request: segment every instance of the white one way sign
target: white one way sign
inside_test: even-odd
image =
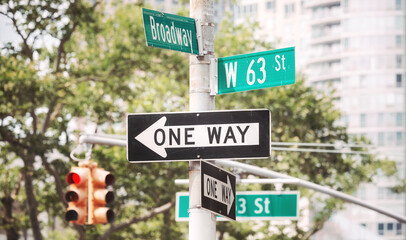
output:
[[[134,138],[162,157],[166,159],[167,155],[166,149],[171,148],[205,147],[233,146],[254,145],[258,145],[259,141],[258,137],[259,133],[259,123],[218,124],[192,125],[165,126],[168,117],[163,117]]]
[[[223,204],[227,206],[227,214],[229,214],[232,205],[235,197],[233,193],[232,188],[229,177],[227,175],[227,183],[222,182],[215,178],[211,177],[208,175],[204,174],[204,183],[203,181],[204,187],[203,186],[204,192],[204,196],[210,198]]]
[[[201,182],[202,180],[201,189],[202,192],[201,197],[201,206],[205,209],[235,221],[236,217],[236,206],[235,201],[236,191],[235,187],[236,179],[235,175],[205,161],[201,161]]]
[[[229,158],[239,159],[240,158],[264,158],[269,157],[270,151],[270,112],[266,109],[259,110],[223,111],[200,112],[141,114],[132,114],[127,116],[127,157],[130,162],[171,161],[182,160],[216,159]]]

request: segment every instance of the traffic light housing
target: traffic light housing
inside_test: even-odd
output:
[[[76,224],[85,224],[87,219],[87,214],[88,192],[88,185],[90,174],[90,169],[86,167],[72,167],[70,171],[67,175],[66,180],[69,185],[69,190],[65,194],[65,200],[69,203],[65,216],[66,221],[75,223]]]
[[[114,211],[104,205],[114,202],[114,193],[107,188],[115,183],[115,176],[102,168],[97,168],[97,163],[89,161],[79,162],[79,167],[72,167],[70,171],[66,176],[66,180],[69,185],[69,189],[65,194],[65,199],[69,204],[65,214],[66,221],[81,225],[86,224],[100,224],[111,223],[114,219],[115,216]]]
[[[102,224],[109,223],[113,221],[115,216],[114,211],[104,205],[109,204],[114,201],[114,193],[110,190],[106,188],[114,184],[115,180],[114,175],[107,171],[102,168],[93,168],[91,173],[92,177],[92,185],[89,194],[91,194],[91,201],[89,201],[89,222],[92,224]]]

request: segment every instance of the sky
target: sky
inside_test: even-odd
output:
[[[6,17],[2,15],[0,15],[0,44],[2,45],[8,42],[15,42],[19,40],[18,36],[14,30],[12,26],[12,22]]]

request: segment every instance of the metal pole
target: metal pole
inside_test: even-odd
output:
[[[266,178],[268,179],[258,179],[254,178],[256,179],[238,179],[237,178],[236,183],[241,184],[298,184],[300,180],[292,179],[279,179],[281,178],[276,179],[272,178],[273,179]],[[189,184],[189,180],[187,179],[175,179],[175,184],[180,185],[184,185]]]
[[[405,64],[406,58],[406,32],[405,28],[406,24],[406,10],[405,1],[401,2],[401,3],[403,10],[403,17],[404,21],[403,32],[403,61],[402,59],[403,67],[403,75],[401,78],[401,86],[403,86],[403,101],[404,99],[403,106],[402,116],[403,118],[403,135],[402,139],[403,153],[403,162],[404,170],[403,168],[404,174],[404,180],[406,177],[406,125],[406,62]],[[406,216],[406,195],[404,192],[403,195],[404,213]],[[406,240],[406,230],[403,230],[403,239]],[[404,224],[402,227],[403,228]]]
[[[93,134],[90,134],[86,135],[81,135],[79,139],[79,143],[81,144],[83,143],[100,144],[104,145],[117,146],[126,147],[127,145],[127,140],[125,139],[114,138],[107,136]]]
[[[398,220],[399,222],[406,223],[406,217],[396,214],[387,211],[381,208],[372,205],[366,202],[344,193],[310,182],[293,177],[266,169],[238,162],[232,161],[220,160],[216,160],[215,163],[223,166],[243,169],[247,172],[263,177],[278,178],[293,179],[298,180],[297,185],[303,187],[315,190],[343,200],[349,202],[353,203],[372,210]]]
[[[190,17],[196,19],[201,28],[200,28],[203,41],[198,44],[203,44],[203,52],[201,56],[190,55],[190,88],[189,111],[201,111],[214,110],[214,96],[210,96],[210,82],[209,75],[210,59],[214,57],[214,5],[213,0],[190,0]],[[201,185],[200,174],[200,163],[197,161],[191,161],[189,164],[189,194],[190,198],[189,203],[189,239],[198,240],[214,240],[216,237],[216,216],[208,211],[201,209],[201,194],[200,189]]]

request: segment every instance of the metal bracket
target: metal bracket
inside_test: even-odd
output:
[[[276,183],[274,184],[275,188],[275,191],[279,193],[279,195],[282,193],[283,189],[283,183]]]
[[[203,56],[204,54],[203,44],[204,45],[202,30],[201,25],[199,18],[195,20],[196,29],[196,33],[198,45],[199,52],[199,56]]]
[[[201,26],[209,26],[213,27],[216,25],[214,23],[208,22],[204,22],[206,23],[201,23]]]
[[[92,145],[90,144],[83,143],[79,143],[79,145],[78,145],[71,151],[70,156],[72,160],[80,162],[83,161],[87,161],[91,159],[92,147]],[[81,159],[75,156],[75,154],[83,153],[84,151],[85,153],[85,158],[83,159]]]
[[[196,29],[196,33],[198,44],[199,52],[199,56],[202,56],[207,54],[214,55],[214,52],[204,49],[204,42],[202,30],[202,26],[207,26],[214,27],[215,25],[214,23],[206,22],[202,22],[198,19],[195,20]]]
[[[209,72],[210,82],[210,96],[214,96],[218,95],[218,62],[217,58],[213,58],[211,59],[210,60]]]

